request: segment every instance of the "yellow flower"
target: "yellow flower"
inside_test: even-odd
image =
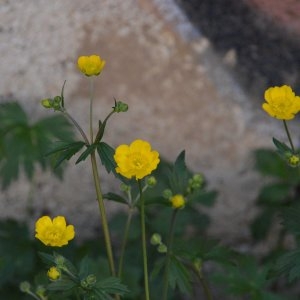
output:
[[[159,154],[157,151],[151,150],[151,145],[146,141],[141,140],[137,139],[129,145],[122,145],[118,146],[115,152],[114,159],[117,163],[116,172],[127,178],[131,179],[133,176],[136,179],[141,179],[150,174],[154,170],[156,169],[159,162]]]
[[[56,267],[52,266],[54,267],[52,267],[48,270],[47,275],[49,279],[54,281],[60,278],[61,274],[60,270]]]
[[[290,86],[284,85],[280,87],[276,86],[272,87],[266,90],[264,96],[266,103],[263,103],[262,108],[271,116],[278,119],[283,120],[290,120],[294,118],[296,114],[300,111],[300,97],[295,95],[293,91]]]
[[[49,216],[44,216],[37,220],[35,227],[36,232],[35,237],[47,246],[60,247],[68,244],[69,241],[73,239],[75,235],[74,226],[70,225],[66,226],[66,219],[62,216],[58,216],[53,219],[53,222]]]
[[[87,76],[91,76],[95,75],[96,76],[100,74],[105,65],[105,60],[101,59],[101,57],[97,55],[92,55],[90,56],[80,56],[78,59],[78,66],[81,72]]]
[[[170,198],[170,202],[171,202],[173,208],[175,209],[179,209],[184,208],[185,204],[185,200],[183,196],[184,195],[178,194],[175,195]]]

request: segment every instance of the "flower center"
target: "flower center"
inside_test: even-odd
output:
[[[61,239],[62,235],[61,229],[60,231],[58,228],[52,228],[54,229],[50,230],[49,231],[47,234],[47,239],[51,241],[57,241]]]
[[[145,158],[139,153],[133,153],[132,156],[132,163],[134,168],[138,169],[142,169],[145,164]]]

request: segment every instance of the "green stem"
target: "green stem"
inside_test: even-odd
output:
[[[80,126],[74,118],[65,110],[61,111],[67,116],[78,130],[83,138],[86,144],[89,145],[90,145],[90,143],[86,135]]]
[[[286,120],[283,120],[284,127],[287,134],[287,136],[289,140],[290,145],[293,152],[294,154],[295,152],[295,150],[292,140],[287,124]]]
[[[143,257],[144,277],[145,297],[146,300],[150,300],[149,285],[148,273],[147,256],[146,238],[145,219],[145,208],[144,201],[143,192],[141,184],[141,180],[138,180],[139,189],[140,195],[140,210],[141,220],[142,240],[142,247]]]
[[[166,261],[164,276],[163,281],[163,295],[162,299],[165,300],[167,300],[168,290],[169,274],[170,264],[170,260],[172,252],[172,247],[174,236],[174,232],[176,216],[178,211],[179,210],[175,209],[172,214],[169,231],[167,244],[167,248]]]
[[[116,275],[115,269],[112,250],[110,235],[108,225],[105,208],[100,184],[100,180],[96,161],[95,152],[91,152],[91,159],[93,174],[94,182],[96,191],[97,199],[99,207],[101,218],[103,230],[105,241],[106,248],[109,264],[111,275],[114,276]]]
[[[41,300],[41,298],[33,293],[34,292],[29,291],[26,293],[34,298],[34,299]]]
[[[207,282],[204,277],[201,271],[197,270],[194,269],[199,280],[203,288],[204,292],[205,295],[207,300],[213,300],[213,298],[209,287]]]
[[[93,142],[93,106],[94,90],[94,78],[92,78],[94,77],[90,78],[90,92],[89,90],[90,94],[90,140],[92,144]]]
[[[129,231],[131,223],[133,213],[133,209],[130,207],[128,214],[126,223],[124,232],[123,239],[121,247],[121,252],[119,264],[118,272],[118,276],[121,280],[123,269],[123,264],[125,251],[128,238]]]

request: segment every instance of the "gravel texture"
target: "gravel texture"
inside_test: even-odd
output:
[[[255,101],[243,90],[230,71],[237,60],[233,51],[225,56],[216,54],[209,40],[191,26],[172,0],[141,0],[84,0],[21,1],[6,0],[0,6],[1,71],[0,92],[2,101],[13,99],[19,100],[34,119],[51,114],[40,107],[39,99],[59,94],[63,81],[67,79],[65,90],[67,108],[84,128],[88,128],[88,81],[77,71],[76,60],[79,55],[98,53],[107,60],[107,64],[101,76],[96,81],[95,116],[95,127],[98,119],[103,119],[113,104],[113,97],[127,102],[130,108],[128,113],[116,116],[110,121],[105,140],[115,146],[121,143],[128,143],[137,138],[147,139],[163,156],[173,161],[182,149],[186,150],[188,165],[195,171],[205,173],[209,187],[219,190],[218,201],[211,214],[214,219],[211,233],[227,242],[242,243],[249,238],[248,224],[255,212],[252,204],[263,181],[253,170],[252,150],[264,146],[271,146],[271,136],[278,132],[280,127],[276,121],[270,119],[261,111],[259,101]],[[89,237],[98,228],[99,218],[92,182],[91,172],[88,162],[75,166],[72,159],[66,171],[64,182],[60,182],[47,173],[38,172],[31,202],[36,217],[47,211],[52,215],[64,214],[78,229],[78,236]],[[1,208],[0,218],[12,217],[26,219],[27,196],[32,186],[25,180],[21,179],[0,195]],[[117,187],[114,180],[102,172],[104,193]],[[108,205],[108,211],[115,211],[114,205]]]

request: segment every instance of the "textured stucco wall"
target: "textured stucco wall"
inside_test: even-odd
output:
[[[164,157],[174,160],[181,150],[186,149],[187,163],[193,170],[203,172],[208,179],[209,187],[220,190],[218,202],[211,215],[216,219],[211,231],[219,237],[226,235],[235,239],[248,236],[247,225],[254,212],[252,204],[262,181],[253,170],[252,150],[261,146],[271,146],[271,135],[278,131],[279,124],[265,116],[258,104],[245,94],[232,77],[226,64],[234,63],[234,57],[224,59],[216,55],[208,40],[194,32],[176,10],[172,10],[172,1],[130,0],[87,0],[20,1],[8,0],[0,3],[0,67],[1,73],[0,90],[1,100],[15,99],[21,102],[34,119],[51,114],[40,107],[39,99],[58,94],[65,78],[67,82],[65,90],[66,104],[70,112],[84,128],[88,128],[88,82],[76,69],[76,60],[79,55],[98,53],[106,59],[107,64],[96,84],[95,113],[95,127],[98,119],[104,118],[113,104],[113,97],[128,102],[130,109],[128,113],[116,116],[110,122],[105,140],[115,146],[121,143],[128,143],[137,138],[147,139]],[[39,172],[36,177],[32,203],[35,217],[48,210],[52,215],[64,214],[79,229],[81,236],[89,236],[100,221],[92,183],[91,171],[88,162],[74,166],[75,159],[70,161],[63,184],[50,175]],[[21,180],[0,194],[0,217],[26,218],[26,202],[31,186],[26,180]],[[105,175],[103,169],[104,193],[116,185],[111,177]],[[115,208],[108,206],[109,211]]]

